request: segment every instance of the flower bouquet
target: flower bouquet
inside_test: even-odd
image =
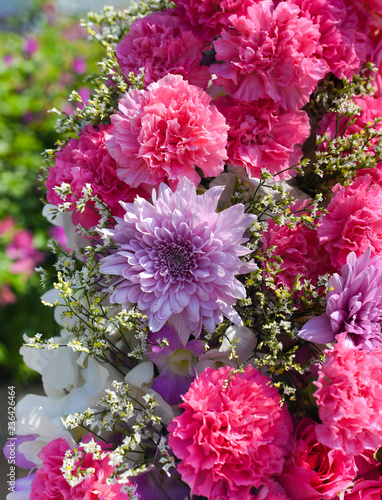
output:
[[[51,242],[57,257],[54,285],[41,299],[53,308],[62,330],[59,338],[27,337],[21,351],[27,365],[41,373],[45,396],[28,395],[17,404],[16,436],[5,446],[16,450],[9,461],[32,471],[9,486],[8,500],[97,499],[182,499],[236,500],[376,499],[382,496],[382,258],[381,73],[377,71],[382,58],[382,9],[379,2],[354,0],[220,1],[178,0],[174,3],[152,0],[118,13],[109,7],[86,23],[90,36],[106,49],[99,74],[88,77],[94,88],[87,103],[74,91],[69,98],[82,104],[71,115],[60,112],[56,129],[63,135],[56,148],[45,152],[46,217],[66,232],[65,248]],[[42,269],[42,280],[49,285],[51,277]]]

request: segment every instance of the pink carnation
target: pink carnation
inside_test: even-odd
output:
[[[356,475],[354,457],[345,455],[341,450],[334,450],[318,442],[316,434],[317,423],[306,417],[299,424],[296,431],[294,446],[291,456],[286,459],[282,473],[275,478],[284,488],[287,494],[294,500],[331,500],[339,493],[349,486]]]
[[[220,112],[224,115],[229,126],[227,154],[230,162],[235,166],[241,166],[247,169],[248,175],[259,178],[261,174],[261,169],[265,167],[273,175],[296,164],[302,156],[301,144],[309,137],[310,131],[309,117],[305,111],[298,111],[291,113],[285,112],[270,99],[261,100],[250,103],[234,100],[227,97],[217,98],[215,102]],[[288,170],[276,176],[276,179],[290,178],[296,174],[296,170]]]
[[[8,304],[12,304],[16,302],[17,302],[17,296],[13,293],[9,284],[7,283],[3,283],[0,287],[0,306],[4,306]]]
[[[194,167],[198,166],[206,176],[217,176],[223,169],[226,156],[227,127],[224,118],[210,102],[210,96],[196,86],[190,85],[179,75],[168,75],[157,82],[150,84],[147,90],[134,90],[125,95],[119,102],[119,112],[111,116],[112,125],[106,143],[109,152],[118,163],[117,173],[119,178],[133,187],[144,186],[156,187],[162,182],[167,182],[173,189],[184,176],[192,181],[196,187],[201,180]]]
[[[327,208],[328,212],[322,219],[317,231],[320,243],[330,255],[332,265],[339,271],[345,265],[348,254],[353,251],[357,257],[366,252],[367,248],[371,248],[371,257],[382,252],[382,188],[373,184],[370,175],[358,178],[350,186],[344,187],[338,183],[333,189],[334,196]]]
[[[180,406],[184,409],[183,413],[172,421],[168,427],[170,433],[169,444],[181,462],[177,467],[184,481],[190,485],[192,493],[205,496],[210,500],[249,500],[253,498],[250,492],[252,486],[258,488],[267,482],[271,476],[281,471],[285,455],[288,451],[292,427],[290,417],[285,406],[281,407],[279,394],[276,389],[269,385],[269,379],[249,365],[243,373],[231,373],[233,368],[226,366],[216,370],[207,367],[191,385]]]
[[[126,76],[130,71],[137,75],[142,67],[145,72],[144,82],[146,86],[151,83],[156,81],[168,74],[180,74],[191,84],[206,88],[210,77],[208,67],[199,65],[203,55],[203,51],[211,47],[201,39],[196,37],[182,19],[173,11],[165,11],[151,14],[132,23],[128,34],[116,48],[116,57],[121,69]]]
[[[137,194],[146,197],[150,196],[142,189],[133,189],[117,177],[117,164],[109,154],[105,146],[105,136],[111,125],[99,125],[96,129],[89,124],[79,133],[79,139],[72,138],[66,145],[64,149],[57,154],[54,167],[50,168],[46,186],[48,190],[47,197],[50,204],[61,205],[62,201],[53,188],[64,182],[70,184],[73,195],[69,195],[66,200],[73,203],[72,210],[75,210],[75,203],[82,194],[82,190],[86,183],[90,183],[94,194],[109,207],[114,216],[119,216],[123,214],[123,210],[119,203],[120,200],[132,202]],[[100,216],[88,206],[83,213],[75,212],[76,218],[75,223],[79,222],[85,227],[95,226]]]
[[[33,234],[28,230],[22,229],[24,230],[17,230],[13,233],[11,242],[6,247],[6,253],[9,258],[13,260],[13,262],[10,267],[10,272],[14,274],[23,274],[27,277],[31,275],[36,265],[43,261],[45,256],[35,248],[33,240]]]
[[[268,248],[272,246],[276,247],[272,255],[282,257],[281,271],[276,277],[276,283],[281,283],[292,289],[297,275],[301,275],[303,279],[309,279],[316,285],[319,275],[335,272],[330,262],[330,256],[320,244],[317,235],[317,231],[309,228],[301,222],[292,227],[277,224],[272,218],[268,223],[267,229],[263,232],[262,237],[264,248]],[[295,203],[293,207],[292,212],[301,210],[306,207],[307,201],[302,200]]]
[[[229,26],[230,22],[230,16],[233,14],[240,16],[245,14],[248,7],[255,4],[259,0],[175,0],[180,15],[187,19],[190,24],[197,28],[200,34],[211,40],[221,32],[222,28]]]
[[[323,444],[332,448],[341,450],[347,455],[357,455],[366,450],[375,450],[382,445],[382,349],[376,349],[367,353],[346,340],[343,334],[332,350],[325,350],[326,359],[323,363],[318,373],[318,380],[314,383],[318,388],[314,394],[319,408],[319,415],[322,422],[316,429],[317,439]]]
[[[107,484],[105,479],[113,473],[113,468],[109,463],[109,458],[108,456],[103,459],[95,460],[91,453],[87,453],[81,463],[75,463],[76,467],[75,470],[79,469],[83,470],[94,467],[94,471],[81,482],[75,486],[71,487],[65,479],[61,470],[66,451],[71,449],[69,445],[63,438],[58,438],[48,443],[42,450],[39,455],[43,462],[42,467],[36,471],[35,477],[32,483],[32,489],[29,500],[92,500],[96,499],[109,500],[128,500],[129,496],[121,491],[122,485],[118,483],[114,484]]]
[[[299,6],[301,10],[301,15],[312,21],[319,29],[321,35],[319,41],[316,53],[328,63],[331,72],[339,78],[343,78],[345,76],[350,79],[354,73],[358,72],[362,64],[369,60],[371,49],[371,40],[362,29],[356,9],[352,6],[346,6],[343,0],[291,0],[291,3]]]
[[[249,8],[245,16],[230,16],[232,26],[222,32],[221,38],[215,40],[216,59],[223,63],[211,65],[210,70],[218,76],[215,83],[222,86],[237,99],[251,101],[269,97],[287,111],[293,112],[305,105],[319,80],[323,78],[328,70],[326,62],[317,58],[315,54],[320,34],[316,26],[310,20],[300,17],[300,8],[283,1],[274,9],[271,1],[265,0]]]

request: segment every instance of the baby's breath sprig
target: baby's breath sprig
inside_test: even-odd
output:
[[[108,452],[109,461],[114,467],[114,472],[112,476],[117,482],[125,483],[127,478],[144,471],[154,458],[151,454],[145,454],[146,443],[150,442],[159,447],[159,462],[167,469],[174,465],[173,457],[162,435],[162,429],[161,420],[156,411],[158,404],[152,394],[147,393],[142,396],[134,396],[134,393],[128,385],[119,381],[113,381],[111,388],[106,390],[105,395],[99,401],[96,408],[88,408],[85,412],[73,414],[61,419],[64,426],[70,430],[80,427],[102,440],[102,434],[112,432],[113,436],[120,435],[118,439],[108,441],[112,448]]]

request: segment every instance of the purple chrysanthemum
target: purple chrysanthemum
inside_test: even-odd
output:
[[[329,279],[328,286],[329,291],[326,298],[326,315],[315,317],[308,321],[299,333],[300,338],[318,343],[328,343],[333,342],[338,334],[345,333],[347,337],[356,346],[361,345],[363,349],[371,351],[376,348],[382,348],[382,256],[376,256],[370,259],[370,249],[357,259],[356,255],[353,251],[348,255],[347,260],[341,271],[341,276],[336,273]]]
[[[114,230],[104,232],[113,239],[118,251],[102,260],[101,273],[121,276],[111,297],[111,301],[126,306],[137,304],[138,308],[148,316],[149,328],[155,333],[167,323],[177,332],[184,346],[191,333],[198,337],[203,326],[209,331],[213,331],[224,315],[236,324],[242,324],[239,316],[233,307],[237,299],[244,298],[246,294],[244,286],[234,277],[238,274],[249,272],[253,265],[242,263],[239,257],[251,252],[243,245],[247,240],[242,234],[254,220],[255,216],[244,213],[244,205],[237,204],[219,213],[215,212],[223,187],[214,187],[198,196],[192,183],[184,177],[174,192],[164,184],[159,185],[158,195],[153,191],[153,205],[138,196],[133,203],[123,203],[126,213],[123,219],[116,218],[118,223]]]

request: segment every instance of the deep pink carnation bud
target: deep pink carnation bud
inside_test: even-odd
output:
[[[242,244],[248,240],[242,234],[255,219],[255,215],[245,214],[243,204],[238,204],[220,212],[215,212],[223,187],[212,187],[199,197],[190,180],[183,179],[174,192],[164,184],[159,185],[158,195],[153,191],[153,205],[139,197],[132,203],[123,203],[126,213],[123,219],[117,219],[118,223],[114,230],[104,230],[106,236],[111,236],[118,250],[103,259],[100,269],[102,273],[120,276],[110,301],[126,306],[137,304],[138,308],[148,316],[149,328],[154,332],[160,330],[166,323],[178,333],[184,346],[190,334],[199,335],[203,326],[212,333],[225,316],[238,325],[243,323],[233,307],[236,300],[246,296],[245,288],[234,276],[248,271],[254,266],[239,259],[251,251]]]
[[[189,84],[179,75],[168,75],[157,82],[150,84],[147,90],[133,90],[119,100],[119,112],[111,116],[112,126],[106,139],[106,145],[111,155],[118,163],[117,176],[131,186],[157,187],[162,181],[174,188],[182,178],[186,177],[197,186],[201,179],[194,167],[199,167],[205,176],[216,176],[223,171],[226,156],[227,128],[224,118],[211,102],[211,97],[198,87]]]
[[[210,500],[248,500],[252,498],[251,487],[258,488],[267,484],[271,476],[281,472],[285,456],[289,450],[292,427],[290,416],[285,406],[280,407],[280,397],[277,390],[269,384],[269,379],[251,366],[247,366],[244,372],[232,373],[233,368],[226,366],[216,370],[208,368],[200,374],[183,397],[184,402],[180,405],[185,411],[173,420],[168,427],[170,433],[169,443],[175,454],[181,461],[177,468],[185,482],[190,485],[192,493],[205,496]],[[278,496],[274,498],[287,498],[284,496]]]

